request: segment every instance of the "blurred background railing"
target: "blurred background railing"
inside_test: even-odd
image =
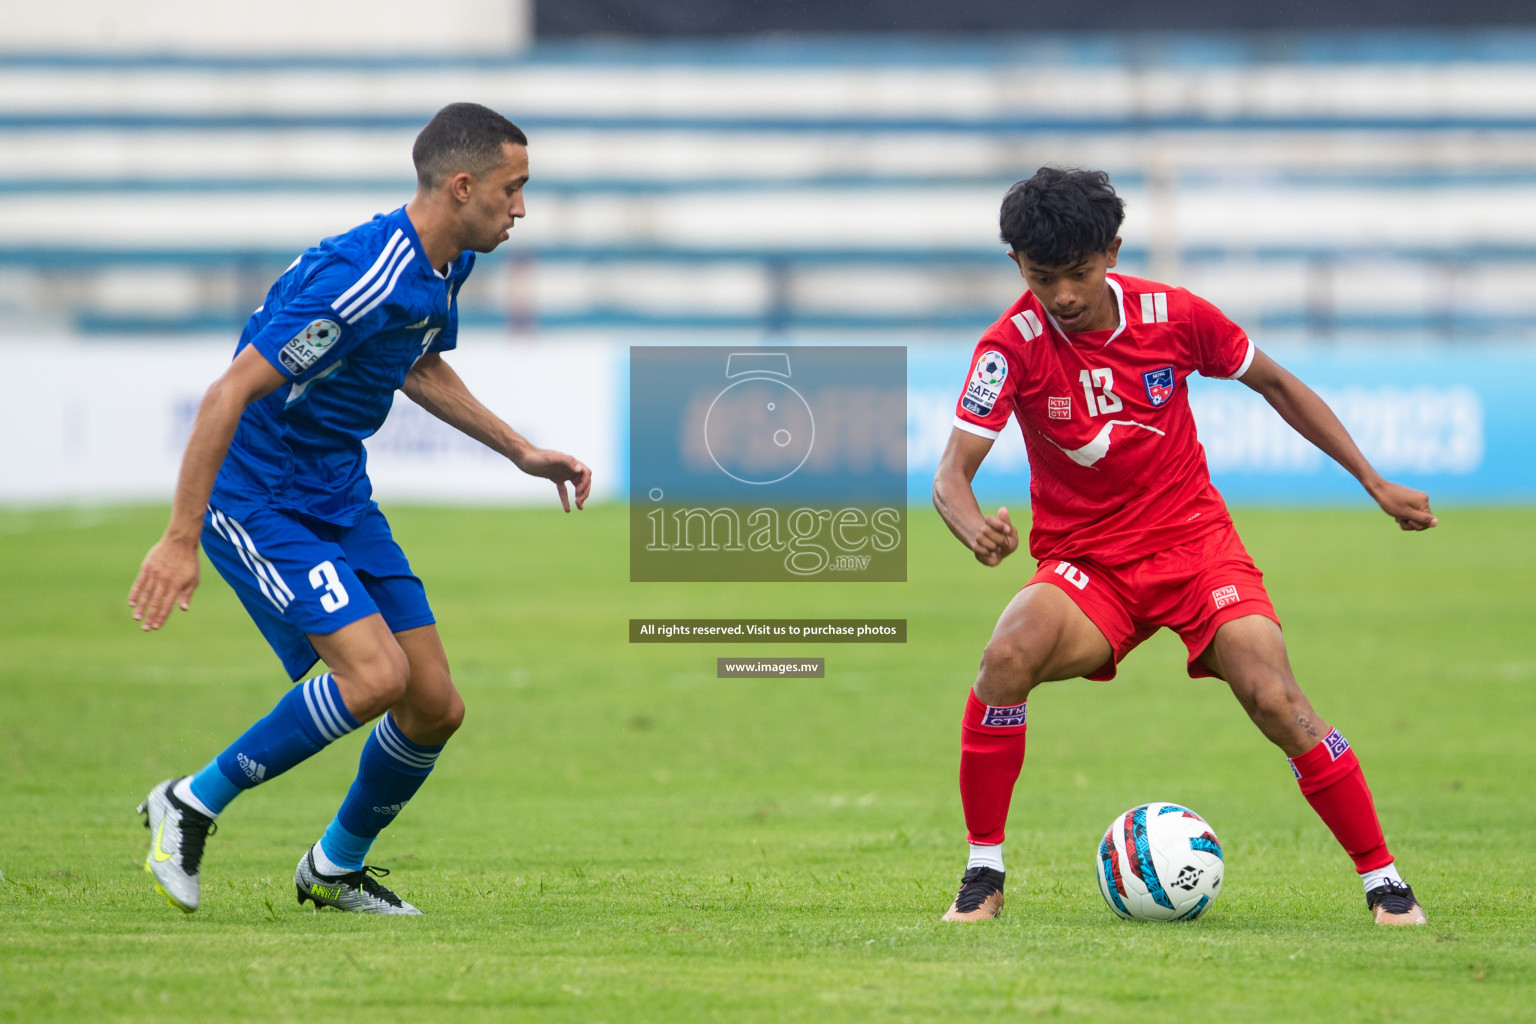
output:
[[[1284,49],[1241,39],[1070,37],[877,45],[859,38],[712,43],[547,43],[515,56],[385,58],[0,54],[0,326],[7,334],[235,332],[298,250],[407,199],[414,184],[408,156],[413,133],[440,104],[470,96],[512,115],[531,135],[530,214],[504,249],[486,258],[460,299],[465,322],[522,336],[571,329],[741,330],[756,333],[945,331],[975,336],[1021,289],[996,237],[996,206],[1007,185],[1045,163],[1106,168],[1129,202],[1124,270],[1184,285],[1210,298],[1256,333],[1313,339],[1536,340],[1536,36],[1486,34],[1295,40]]]
[[[213,6],[198,0],[63,0],[8,8],[0,37],[0,429],[0,502],[163,500],[173,486],[191,415],[272,281],[303,248],[407,201],[415,185],[408,153],[415,134],[441,104],[470,98],[507,113],[531,134],[528,214],[509,243],[484,258],[460,296],[464,331],[453,362],[484,400],[536,441],[578,452],[594,470],[598,499],[623,499],[629,446],[629,345],[895,343],[908,348],[908,498],[925,505],[975,339],[1023,289],[996,233],[997,206],[1008,185],[1046,163],[1108,169],[1128,203],[1122,270],[1190,288],[1219,305],[1333,404],[1375,465],[1449,502],[1536,501],[1530,385],[1536,378],[1536,9],[1526,0],[1335,0],[1331,3],[1218,4],[1207,0],[1098,0],[1086,33],[1081,8],[1035,0],[831,0],[813,5],[754,0],[442,0],[425,19],[416,0],[281,0]],[[1189,395],[1218,487],[1234,502],[1360,502],[1359,486],[1293,432],[1247,388],[1194,378]],[[404,401],[369,443],[371,473],[382,501],[548,501],[547,490]],[[974,482],[980,494],[1016,506],[1028,483],[1022,434],[1008,430]]]

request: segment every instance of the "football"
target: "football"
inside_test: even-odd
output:
[[[1097,848],[1096,869],[1101,893],[1113,912],[1125,919],[1166,921],[1195,919],[1205,912],[1219,895],[1224,871],[1223,850],[1211,826],[1194,811],[1177,804],[1156,802],[1133,807],[1113,820]]]

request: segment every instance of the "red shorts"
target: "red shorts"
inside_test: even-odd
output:
[[[1225,623],[1255,613],[1280,622],[1264,587],[1261,575],[1231,525],[1192,541],[1122,566],[1106,567],[1087,559],[1043,560],[1029,584],[1052,583],[1068,595],[1106,637],[1114,650],[1110,661],[1084,678],[1103,681],[1115,677],[1117,664],[1134,648],[1164,626],[1178,633],[1189,651],[1187,671],[1194,678],[1213,675],[1196,660],[1211,643],[1218,628]]]

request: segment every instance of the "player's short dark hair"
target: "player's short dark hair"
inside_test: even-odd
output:
[[[481,104],[462,102],[450,104],[438,111],[418,135],[413,146],[412,155],[420,187],[433,189],[453,174],[463,171],[478,175],[501,163],[503,143],[527,146],[526,133],[506,118]]]
[[[1124,219],[1124,202],[1116,193],[1104,171],[1042,167],[1030,178],[1011,185],[1002,202],[999,220],[1001,236],[1011,249],[1033,263],[1049,266],[1069,266],[1091,254],[1108,251]]]

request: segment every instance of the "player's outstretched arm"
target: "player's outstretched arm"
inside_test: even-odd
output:
[[[570,483],[577,509],[583,508],[591,489],[591,470],[573,456],[549,449],[535,447],[476,399],[458,375],[438,353],[428,353],[418,360],[407,376],[402,391],[412,400],[438,418],[504,456],[526,474],[549,479],[554,483],[564,511],[570,512],[572,495],[568,494],[565,486]]]
[[[1261,351],[1256,351],[1253,364],[1239,380],[1265,398],[1289,425],[1353,475],[1386,513],[1394,518],[1404,531],[1422,531],[1438,525],[1426,493],[1385,480],[1369,463],[1332,410],[1312,389]]]
[[[933,500],[936,508],[951,531],[983,565],[995,566],[1019,547],[1019,537],[1006,508],[1000,508],[994,516],[983,515],[972,489],[974,475],[992,446],[992,440],[954,428],[934,479]]]
[[[209,387],[200,405],[183,457],[169,525],[160,541],[147,554],[127,597],[135,620],[141,622],[143,631],[159,629],[177,604],[185,612],[199,580],[198,550],[204,513],[217,473],[226,455],[243,411],[251,402],[273,391],[286,380],[254,347],[246,347],[236,356],[225,373]]]

